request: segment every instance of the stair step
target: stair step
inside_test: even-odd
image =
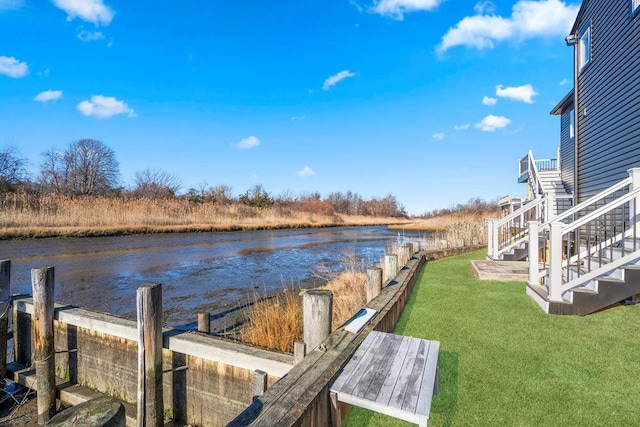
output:
[[[624,280],[611,276],[599,276],[594,279],[594,280],[611,282],[612,283],[619,283],[624,284],[625,282]]]
[[[569,292],[595,295],[599,294],[596,291],[588,288],[584,288],[580,287],[578,288],[574,288],[569,290]]]

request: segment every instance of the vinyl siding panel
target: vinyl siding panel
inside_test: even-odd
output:
[[[628,176],[626,170],[640,165],[640,96],[636,90],[640,74],[640,15],[629,16],[629,0],[590,0],[576,27],[582,29],[591,21],[591,62],[578,76],[578,105],[576,117],[578,129],[578,200],[582,201]]]

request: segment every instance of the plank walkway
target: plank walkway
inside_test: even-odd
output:
[[[423,426],[427,426],[433,392],[437,393],[438,383],[438,366],[439,342],[385,333],[376,331],[372,331],[363,342],[330,388],[333,407],[337,425],[341,424],[337,402],[342,402],[371,410]]]

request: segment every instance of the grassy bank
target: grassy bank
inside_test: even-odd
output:
[[[397,218],[329,214],[319,209],[301,210],[291,206],[277,205],[266,208],[257,208],[238,203],[227,204],[197,203],[182,199],[168,199],[164,200],[113,198],[73,198],[50,195],[34,196],[17,194],[7,194],[0,201],[0,239],[64,236],[97,236],[142,233],[217,231],[319,227],[349,225],[377,225],[407,222]]]
[[[617,307],[584,317],[547,315],[526,295],[523,282],[480,281],[472,277],[467,263],[472,259],[482,259],[486,251],[479,251],[471,254],[430,262],[422,272],[395,331],[399,334],[440,341],[440,393],[434,397],[429,426],[475,425],[510,426],[546,425],[555,426],[586,425],[637,425],[640,414],[637,397],[640,393],[640,355],[637,351],[637,337],[640,330],[640,306]],[[406,426],[411,424],[355,407],[347,420],[346,426]]]

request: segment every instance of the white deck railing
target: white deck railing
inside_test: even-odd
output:
[[[539,284],[541,278],[548,291],[549,299],[554,301],[571,300],[568,290],[588,284],[592,280],[640,257],[640,244],[637,239],[638,205],[637,201],[640,196],[640,168],[629,169],[629,177],[541,225],[533,221],[528,224],[529,236],[537,236],[536,240],[529,238],[529,283]],[[539,240],[549,245],[549,252],[543,251],[540,259],[538,248]],[[543,265],[543,269],[539,270],[540,261]]]

